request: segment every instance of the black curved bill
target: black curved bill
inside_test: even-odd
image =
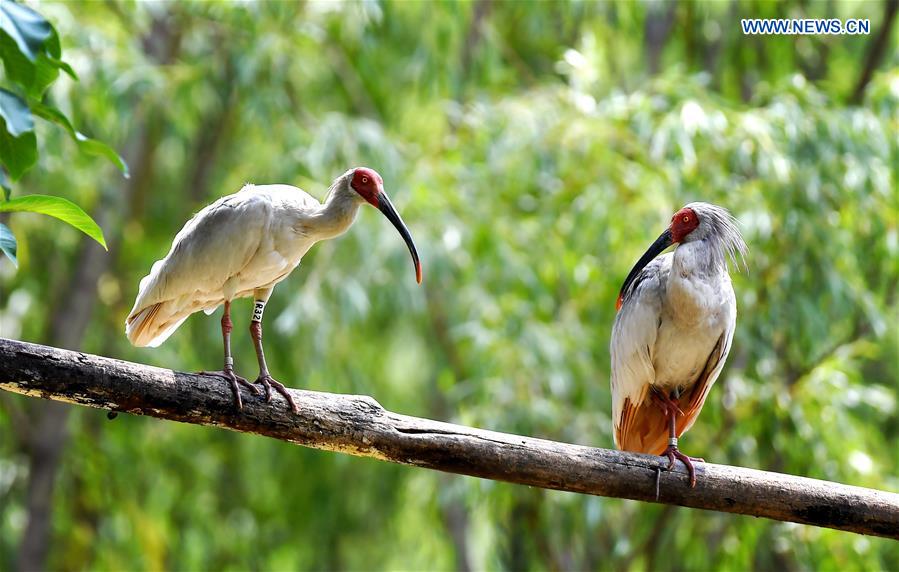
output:
[[[385,193],[379,192],[377,196],[378,204],[378,208],[384,215],[397,229],[406,243],[412,257],[416,273],[416,280],[419,285],[422,281],[422,272],[419,257],[414,242],[408,229],[400,216]]]
[[[647,250],[633,267],[622,285],[616,305],[616,310],[620,310],[624,297],[642,270],[654,259],[667,248],[673,244],[670,229],[665,230]]]

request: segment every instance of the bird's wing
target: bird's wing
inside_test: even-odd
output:
[[[669,434],[668,421],[662,409],[648,398],[649,381],[642,386],[642,391],[632,390],[632,394],[617,397],[620,414],[616,417],[615,434],[616,444],[620,449],[651,454],[661,454],[666,448]],[[734,311],[724,330],[712,348],[702,368],[693,382],[686,385],[689,389],[680,395],[676,401],[683,414],[679,414],[676,421],[676,436],[680,436],[692,427],[702,408],[712,386],[720,374],[730,350],[735,329],[736,314]],[[615,376],[614,329],[613,332],[613,399],[615,399]],[[636,386],[637,382],[629,379],[630,387]]]
[[[735,328],[736,312],[713,348],[699,377],[689,390],[680,396],[678,404],[684,414],[679,416],[677,420],[677,433],[678,437],[690,429],[698,416],[713,385],[721,373],[731,348]]]
[[[662,305],[668,273],[671,267],[672,255],[666,254],[649,263],[636,278],[627,292],[613,327],[610,347],[612,367],[611,380],[614,432],[615,443],[620,449],[634,450],[629,437],[634,434],[637,408],[644,403],[648,404],[647,393],[656,376],[653,364],[653,353],[662,313]]]
[[[272,218],[272,206],[267,194],[254,192],[251,187],[222,198],[198,212],[177,235],[167,256],[154,264],[149,275],[141,280],[136,302],[126,322],[126,332],[132,343],[139,346],[159,344],[174,331],[187,316],[196,311],[219,305],[223,300],[230,279],[236,276],[255,256]]]

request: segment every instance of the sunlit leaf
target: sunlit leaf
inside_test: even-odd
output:
[[[61,197],[42,195],[29,195],[13,198],[5,202],[0,203],[0,212],[31,212],[43,214],[57,218],[67,223],[91,237],[105,248],[107,247],[102,231],[92,218],[79,207],[70,201]]]

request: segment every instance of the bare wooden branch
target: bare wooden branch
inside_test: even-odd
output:
[[[659,457],[574,445],[453,425],[389,412],[371,397],[292,390],[300,415],[290,414],[282,397],[275,395],[270,405],[246,393],[242,413],[234,409],[230,388],[224,380],[0,338],[0,388],[11,392],[82,405],[263,435],[311,447],[466,475],[564,491],[630,499],[757,516],[899,539],[899,498],[897,494],[807,478],[709,463],[697,463],[698,481],[696,488],[689,488],[685,470],[680,466],[672,472],[661,471],[658,502],[655,488],[657,469],[665,464]]]

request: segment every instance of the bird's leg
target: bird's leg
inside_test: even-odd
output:
[[[262,340],[262,317],[265,304],[265,301],[256,299],[254,303],[253,317],[250,324],[250,330],[259,363],[260,371],[259,376],[255,382],[264,386],[265,390],[266,402],[271,402],[272,387],[286,399],[291,409],[294,413],[298,413],[298,408],[291,395],[283,384],[272,378],[268,370],[264,355]]]
[[[659,389],[655,386],[651,386],[650,392],[650,396],[662,409],[666,416],[670,413],[668,412],[673,409],[678,414],[683,415],[684,413],[675,401],[668,395],[664,391]]]
[[[231,355],[230,340],[230,336],[233,329],[233,325],[230,316],[230,301],[224,302],[224,312],[221,321],[221,325],[223,338],[224,358],[224,366],[222,371],[218,372],[200,372],[200,374],[222,377],[230,382],[234,396],[236,405],[238,410],[242,410],[242,400],[240,394],[238,383],[247,387],[255,394],[259,394],[260,390],[254,385],[248,382],[245,378],[238,376],[234,373],[233,360]]]
[[[696,480],[695,469],[692,461],[705,462],[701,459],[689,457],[678,450],[678,439],[676,433],[676,417],[679,412],[683,414],[670,397],[666,396],[671,403],[671,406],[664,406],[668,418],[669,428],[669,437],[668,446],[662,456],[667,456],[669,460],[668,470],[671,471],[675,465],[677,459],[681,460],[685,465],[688,471],[690,479],[690,486],[695,488]]]

